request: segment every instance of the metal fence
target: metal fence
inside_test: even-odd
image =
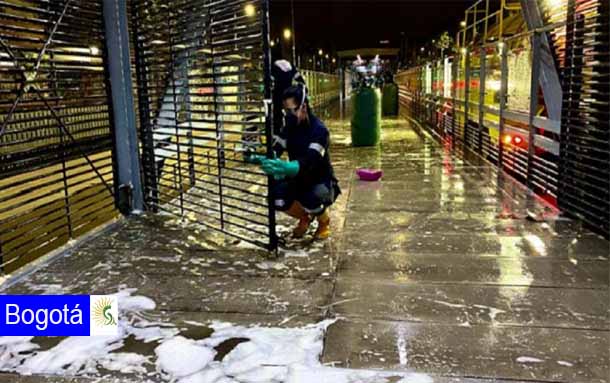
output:
[[[556,21],[562,15],[568,19],[490,43],[462,48],[458,54],[401,72],[397,76],[402,106],[441,139],[446,140],[458,149],[474,152],[512,176],[550,203],[582,219],[608,236],[609,206],[609,158],[608,97],[609,91],[608,60],[608,3],[596,0],[580,1],[569,0],[563,5],[545,9],[547,20]],[[548,64],[558,69],[564,90],[563,115],[561,111],[561,87],[556,92],[543,69]]]
[[[236,238],[272,249],[276,248],[275,214],[269,200],[269,179],[258,168],[245,164],[243,155],[248,146],[260,153],[271,153],[270,119],[266,118],[270,106],[263,101],[269,98],[269,74],[267,1],[166,1],[134,0],[132,9],[139,102],[140,127],[143,144],[142,158],[146,201],[149,207],[185,217]]]
[[[7,0],[0,3],[0,271],[9,272],[66,243],[70,240],[115,217],[113,193],[112,138],[105,78],[102,2],[89,0],[27,1],[15,1]]]
[[[570,0],[567,9],[568,22],[565,31],[565,48],[563,68],[563,90],[564,94],[562,123],[560,175],[560,206],[585,221],[600,229],[607,235],[610,230],[610,135],[610,71],[609,34],[610,22],[608,1],[600,1],[577,2]]]
[[[339,75],[307,70],[300,70],[301,74],[304,76],[309,93],[310,105],[314,108],[321,108],[339,99],[341,87]]]

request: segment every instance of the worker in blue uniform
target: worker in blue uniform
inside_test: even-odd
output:
[[[273,188],[273,193],[275,208],[299,220],[298,224],[293,231],[293,236],[299,238],[304,236],[314,218],[318,220],[318,227],[314,239],[327,239],[330,235],[330,224],[329,207],[333,204],[340,193],[340,189],[331,164],[329,152],[329,132],[325,125],[310,110],[307,99],[306,88],[300,84],[289,88],[283,94],[283,105],[286,118],[285,128],[281,131],[274,147],[277,159],[266,159],[261,162],[263,171],[277,180]],[[279,158],[285,151],[288,155],[288,161]]]
[[[260,164],[263,170],[275,180],[272,189],[274,203],[276,210],[284,212],[297,219],[298,223],[292,234],[297,239],[305,235],[314,219],[318,220],[318,227],[314,239],[327,239],[330,235],[330,222],[329,209],[341,192],[331,164],[329,153],[329,131],[322,122],[312,113],[308,103],[306,86],[299,81],[297,84],[289,87],[283,92],[282,101],[284,120],[283,126],[274,137],[274,147],[276,158],[271,159],[258,155],[250,156],[249,162]],[[283,153],[288,153],[288,160],[280,159]]]

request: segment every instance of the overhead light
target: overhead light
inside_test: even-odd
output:
[[[292,33],[290,29],[286,28],[285,30],[284,28],[283,35],[284,39],[289,40],[290,40],[290,39],[292,35]]]
[[[275,46],[275,42],[273,40],[270,42],[270,46],[273,47]]]
[[[468,25],[467,24],[466,21],[461,21],[460,24],[461,27],[464,28]]]
[[[246,16],[251,17],[255,15],[256,11],[254,5],[250,4],[246,4],[244,8],[244,13],[245,11]]]
[[[334,57],[332,60],[332,63],[336,63],[336,59]]]
[[[324,52],[323,51],[322,49],[319,49],[318,53],[321,57],[322,56]]]
[[[99,48],[95,47],[96,46],[92,46],[91,45],[90,50],[91,55],[97,56],[98,55],[100,51]]]

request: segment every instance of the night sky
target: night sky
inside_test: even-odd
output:
[[[448,29],[453,36],[463,18],[466,8],[473,4],[474,0],[447,0],[443,1],[427,0],[395,0],[391,1],[359,0],[354,1],[342,0],[294,0],[297,49],[302,52],[323,49],[327,52],[367,47],[399,47],[401,31],[405,33],[411,47],[424,42]],[[280,38],[283,28],[290,27],[290,0],[271,0],[271,29],[272,38]],[[381,40],[389,40],[389,44],[380,44]]]

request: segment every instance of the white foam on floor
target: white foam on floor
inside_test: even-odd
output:
[[[209,337],[199,340],[190,339],[180,335],[178,329],[170,323],[161,323],[148,320],[145,312],[156,308],[155,302],[144,296],[132,296],[136,289],[125,289],[116,294],[119,298],[119,335],[110,337],[67,337],[48,350],[40,350],[31,337],[0,337],[0,371],[15,372],[24,375],[40,374],[70,376],[99,376],[101,371],[115,371],[124,374],[136,376],[143,381],[153,376],[170,382],[183,383],[281,383],[329,382],[336,383],[382,383],[386,382],[419,383],[432,383],[432,379],[428,375],[399,372],[340,369],[321,365],[320,359],[323,349],[323,339],[327,329],[337,320],[327,320],[316,324],[295,328],[283,328],[252,326],[239,326],[218,321],[208,325],[190,321],[191,325],[208,326],[214,330]],[[129,336],[143,342],[158,342],[153,356],[120,351]],[[238,344],[219,361],[213,360],[217,354],[216,348],[225,341],[239,339],[247,340]]]
[[[199,345],[194,341],[181,336],[177,336],[163,342],[154,350],[157,357],[156,363],[158,370],[168,374],[172,377],[181,378],[191,375],[202,370],[214,359],[215,351]]]
[[[557,361],[558,364],[562,366],[569,367],[573,367],[573,364],[569,362],[563,361]]]
[[[119,299],[120,320],[118,336],[76,337],[67,337],[48,350],[38,350],[39,346],[31,342],[33,337],[0,337],[0,371],[14,372],[24,375],[39,374],[62,375],[69,376],[89,374],[97,374],[100,367],[112,371],[119,371],[127,374],[147,372],[144,365],[150,363],[149,357],[133,353],[113,352],[123,347],[125,338],[132,336],[136,339],[145,342],[175,336],[179,331],[174,328],[164,328],[157,326],[138,315],[143,311],[155,309],[156,305],[151,299],[141,296],[130,296],[136,289],[125,289],[116,294]]]
[[[24,354],[35,350],[40,347],[30,341],[34,338],[30,336],[14,336],[12,337],[0,337],[0,370],[13,371],[21,364],[26,357]]]
[[[144,365],[150,363],[150,358],[136,353],[122,353],[109,353],[98,361],[103,368],[110,371],[118,371],[124,374],[145,374],[146,372]]]
[[[540,359],[532,357],[525,356],[521,356],[516,359],[517,362],[522,363],[543,363],[544,361]]]
[[[310,257],[311,253],[305,250],[283,250],[282,252],[285,258],[305,258]]]

